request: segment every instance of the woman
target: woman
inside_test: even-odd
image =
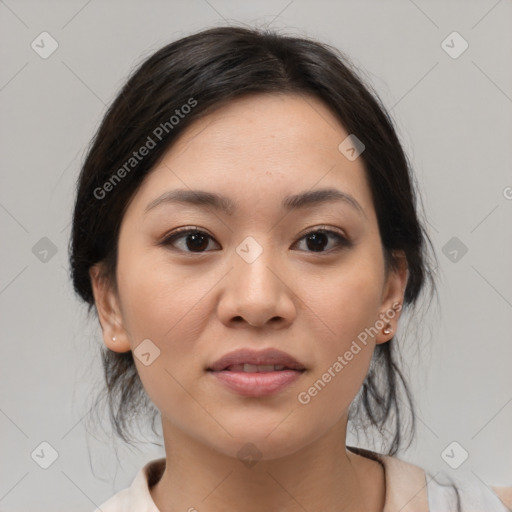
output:
[[[144,409],[147,395],[161,417],[166,456],[144,465],[130,486],[99,507],[103,511],[288,511],[505,511],[512,502],[512,488],[490,489],[442,479],[395,457],[404,442],[404,411],[413,410],[410,394],[396,360],[395,334],[403,308],[412,308],[433,277],[427,258],[428,238],[418,219],[408,163],[391,122],[382,105],[338,51],[314,41],[243,28],[220,27],[183,38],[157,51],[134,72],[108,111],[93,142],[79,178],[70,251],[74,288],[82,299],[97,310],[105,346],[103,361],[113,421],[117,432],[125,439],[130,414]],[[391,443],[385,455],[345,445],[348,420],[361,428],[372,426],[382,431],[391,423]],[[412,441],[415,415],[407,436]]]

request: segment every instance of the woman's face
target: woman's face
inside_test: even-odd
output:
[[[362,159],[338,148],[349,135],[325,106],[316,98],[293,95],[257,95],[236,100],[189,126],[145,180],[128,207],[120,229],[117,275],[118,295],[103,287],[92,270],[95,296],[106,345],[115,352],[134,351],[136,366],[148,395],[161,412],[164,431],[176,430],[231,457],[251,441],[267,459],[292,453],[320,438],[334,427],[345,429],[349,406],[365,379],[375,344],[389,340],[394,334],[382,334],[388,319],[395,332],[399,314],[391,307],[402,302],[407,269],[386,274],[380,236]],[[255,350],[274,348],[291,355],[306,368],[286,387],[269,394],[256,390],[251,396],[231,389],[208,368],[224,354],[245,348]],[[191,191],[222,195],[231,210],[191,201],[158,200],[177,189],[197,198]],[[314,202],[299,199],[301,195],[325,189],[337,190],[340,197]],[[196,232],[169,239],[181,227]]]

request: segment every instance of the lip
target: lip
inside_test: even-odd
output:
[[[301,377],[304,371],[294,370],[285,370],[257,373],[225,370],[227,371],[208,371],[212,376],[222,384],[232,391],[240,395],[248,397],[261,397],[275,394],[289,386]]]
[[[214,372],[220,372],[232,365],[246,364],[259,365],[283,365],[287,369],[281,371],[293,370],[297,370],[301,371],[306,369],[304,365],[298,361],[291,355],[277,349],[269,348],[257,351],[252,349],[245,348],[236,350],[226,354],[209,366],[207,370]],[[235,374],[240,372],[231,372]],[[276,372],[268,372],[271,373],[278,373]]]
[[[253,397],[267,396],[279,392],[296,381],[306,370],[305,366],[288,353],[272,348],[257,351],[252,349],[244,348],[227,353],[206,369],[215,379],[232,391],[242,396]],[[285,369],[276,371],[260,372],[246,372],[238,370],[227,370],[230,366],[243,364],[260,365],[283,365]]]

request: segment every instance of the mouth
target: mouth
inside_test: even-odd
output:
[[[245,397],[262,397],[278,393],[298,380],[306,370],[304,366],[289,354],[275,349],[269,349],[258,352],[247,349],[242,349],[225,355],[207,368],[207,372],[213,376],[216,381],[232,392]]]
[[[226,354],[205,369],[212,372],[223,371],[241,372],[252,373],[261,373],[291,370],[296,371],[302,371],[306,369],[305,366],[292,356],[282,351],[276,349],[268,348],[268,349],[257,351],[250,349],[240,349]]]
[[[293,371],[302,372],[306,370],[303,368],[292,368],[281,364],[275,365],[276,364],[258,365],[245,363],[243,364],[236,364],[230,365],[220,370],[207,369],[207,371],[217,372],[222,371],[249,373],[265,373],[285,371],[289,370]]]

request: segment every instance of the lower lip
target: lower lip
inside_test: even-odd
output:
[[[223,383],[227,387],[233,391],[243,396],[257,397],[266,396],[279,392],[300,378],[303,371],[287,370],[269,372],[253,373],[237,371],[210,371],[210,373]]]

